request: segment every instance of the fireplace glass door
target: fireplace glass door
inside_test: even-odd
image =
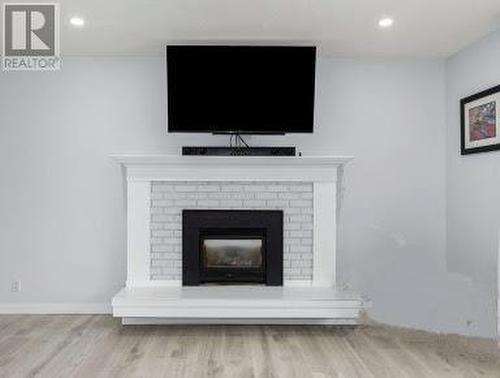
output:
[[[265,283],[265,236],[260,233],[247,230],[233,230],[229,233],[225,234],[215,230],[211,232],[203,232],[200,236],[200,277],[202,283],[229,283],[233,282],[242,283]]]

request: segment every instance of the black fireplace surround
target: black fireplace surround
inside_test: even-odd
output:
[[[184,286],[197,286],[203,284],[243,284],[247,283],[262,284],[270,286],[282,286],[283,282],[283,211],[269,210],[184,210],[182,218],[182,249],[183,263],[182,278]]]

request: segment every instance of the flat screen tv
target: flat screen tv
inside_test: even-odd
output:
[[[168,114],[168,132],[197,132],[220,133],[262,134],[307,133],[313,132],[314,109],[316,47],[264,46],[182,46],[167,46]]]

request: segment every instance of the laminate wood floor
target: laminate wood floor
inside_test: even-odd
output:
[[[120,321],[109,316],[52,316],[0,315],[0,377],[26,377],[31,376],[58,377],[300,377],[500,377],[500,363],[494,341],[476,340],[455,336],[441,336],[424,332],[398,329],[380,326],[366,326],[355,328],[343,328],[322,326],[121,326]]]

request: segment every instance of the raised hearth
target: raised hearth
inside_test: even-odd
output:
[[[334,288],[314,287],[305,288],[293,287],[233,286],[200,287],[150,288],[124,288],[113,299],[114,316],[124,317],[123,324],[318,324],[356,324],[364,301],[359,295],[348,292],[339,291]]]

